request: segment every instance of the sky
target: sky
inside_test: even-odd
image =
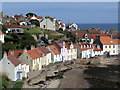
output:
[[[97,23],[117,23],[118,21],[118,2],[2,2],[2,11],[6,14],[8,15],[13,14],[22,14],[24,15],[29,12],[32,12],[38,15],[39,16],[44,16],[42,17],[49,16],[54,17],[61,20],[65,23]]]
[[[3,2],[116,2],[120,1],[120,0],[0,0]]]

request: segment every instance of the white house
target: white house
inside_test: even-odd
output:
[[[120,54],[120,39],[114,39],[112,40],[116,41],[118,49],[118,54]]]
[[[41,16],[36,16],[35,15],[27,17],[28,19],[33,20],[38,20],[39,22],[43,19],[42,18]]]
[[[54,18],[49,18],[51,17],[43,19],[40,23],[40,28],[51,30],[56,31],[54,30],[59,30],[60,28],[63,29],[63,32],[66,28],[65,24],[60,21],[62,20],[57,20]]]
[[[6,33],[23,33],[23,28],[19,25],[7,25],[7,28]]]
[[[56,20],[55,25],[56,23],[56,30],[59,30],[61,28],[64,32],[66,28],[66,25],[65,24],[60,21],[62,20]]]
[[[93,51],[92,56],[103,55],[102,50],[100,47],[100,45],[96,44],[92,44]]]
[[[54,44],[58,49],[61,53],[62,57],[62,61],[64,62],[64,61],[68,60],[68,51],[65,45],[65,42],[59,41],[60,40],[56,41],[55,40]]]
[[[68,27],[70,27],[68,28],[74,30],[78,30],[78,25],[74,23],[70,24],[69,25]]]
[[[67,60],[69,60],[77,59],[77,48],[75,46],[71,41],[71,43],[67,42],[69,43],[65,43],[65,47],[67,48],[67,57],[68,55]]]
[[[47,47],[51,52],[52,54],[52,61],[53,63],[57,62],[61,62],[62,60],[62,56],[58,49],[57,49],[55,45],[51,45]]]
[[[18,24],[22,25],[27,25],[27,22],[23,21]]]
[[[40,22],[40,28],[51,30],[55,31],[56,29],[55,20],[52,21],[50,18],[46,18]]]
[[[4,32],[3,34],[0,30],[0,40],[3,44],[4,42]]]
[[[1,65],[0,72],[5,73],[8,77],[10,79],[13,81],[15,81],[23,78],[23,77],[27,78],[27,74],[29,71],[29,65],[21,65],[20,61],[14,56],[13,55],[7,56],[6,52],[5,54],[4,52],[4,56],[0,62],[0,67]]]
[[[81,45],[80,46],[82,51],[82,55],[81,58],[87,58],[94,57],[92,55],[93,51],[92,46],[89,44],[83,44]]]
[[[99,44],[101,49],[103,50],[102,53],[103,54],[107,53],[106,52],[110,54],[108,55],[118,55],[118,43],[113,39],[112,39],[108,36],[101,36],[100,38],[95,40],[94,43],[95,44]]]

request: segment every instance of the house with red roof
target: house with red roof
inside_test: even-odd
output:
[[[20,60],[22,64],[26,64],[30,65],[30,69],[31,71],[36,70],[41,70],[43,66],[45,66],[46,65],[45,56],[43,52],[38,48],[34,48],[30,50],[27,50],[25,49],[22,54],[18,59]]]
[[[82,42],[84,43],[77,43],[76,46],[78,50],[77,53],[78,58],[83,59],[87,59],[91,57],[93,57],[93,50],[92,45],[87,42]]]
[[[77,49],[75,45],[71,42],[67,42],[69,43],[65,43],[65,47],[67,48],[67,60],[70,60],[77,59]]]
[[[22,66],[21,62],[14,56],[12,55],[7,56],[7,55],[5,52],[4,55],[1,61],[0,62],[0,67],[1,65],[0,72],[5,73],[8,77],[10,79],[13,81],[15,81],[23,78],[23,77],[27,78],[27,73],[28,73],[26,69],[27,67],[29,70],[29,65]]]
[[[34,16],[28,16],[27,19],[32,20],[38,20],[39,22],[43,19],[42,18],[41,16],[37,16],[33,15]]]
[[[6,25],[7,29],[6,31],[7,35],[9,33],[23,33],[23,29],[22,26],[13,24],[11,25]]]
[[[24,50],[9,50],[8,52],[8,56],[13,55],[17,58],[18,58],[22,55],[23,51]]]
[[[68,60],[68,54],[67,56],[68,51],[66,47],[65,46],[65,42],[63,42],[59,40],[58,40],[54,42],[53,43],[61,53],[62,57],[62,58],[63,63],[64,61]]]
[[[109,36],[100,36],[100,38],[96,39],[94,42],[94,44],[99,44],[101,49],[104,51],[101,53],[106,54],[106,52],[110,55],[118,55],[118,43],[113,39]]]
[[[0,40],[3,44],[4,42],[4,33],[0,31]]]
[[[100,47],[100,45],[96,44],[92,44],[93,51],[92,56],[94,56],[103,55],[102,51],[103,51]]]
[[[51,58],[51,52],[44,46],[42,46],[39,48],[44,54],[45,59],[44,57],[45,65],[47,65],[51,63],[52,63]]]
[[[71,23],[73,24],[69,24],[68,27],[70,30],[70,31],[74,31],[78,30],[78,25],[75,23]]]
[[[55,45],[50,45],[48,46],[47,47],[49,51],[50,49],[52,56],[52,63],[61,62],[62,62],[62,57],[60,52]]]

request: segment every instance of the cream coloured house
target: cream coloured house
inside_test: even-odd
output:
[[[52,63],[51,57],[51,53],[46,47],[42,46],[39,48],[44,54],[45,58],[45,65],[47,65],[51,63]]]
[[[31,71],[36,70],[40,70],[41,69],[43,65],[45,65],[44,57],[42,51],[38,48],[34,48],[36,49],[28,50],[24,50],[21,56],[18,58],[19,60],[22,64],[26,64],[30,65],[30,69]]]

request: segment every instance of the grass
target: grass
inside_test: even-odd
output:
[[[22,88],[22,87],[24,83],[22,82],[17,82],[13,87],[13,89],[18,88]]]
[[[29,30],[25,29],[24,30],[25,33],[33,34],[37,34],[42,33],[42,30],[39,28],[30,28]]]
[[[3,75],[0,75],[0,84],[2,85],[2,89],[6,89],[7,87],[11,82],[11,81],[5,74],[1,74]]]
[[[49,34],[50,32],[48,30],[37,27],[35,28],[30,28],[29,30],[25,29],[24,28],[24,33],[33,34],[39,34],[44,33]]]
[[[50,34],[49,37],[55,40],[57,40],[64,36],[65,35],[59,34]]]

